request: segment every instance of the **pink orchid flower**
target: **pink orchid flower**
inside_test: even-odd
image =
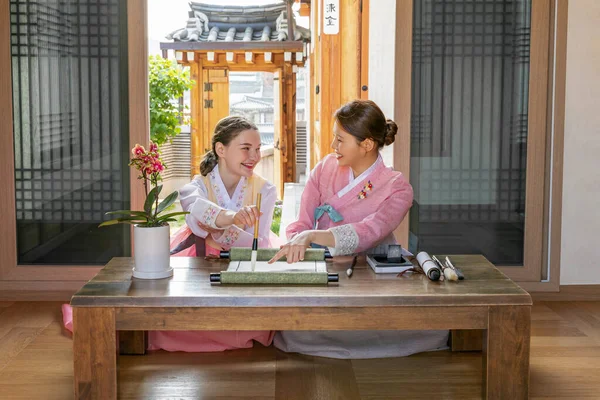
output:
[[[153,165],[153,168],[155,172],[162,172],[164,170],[164,166],[160,161],[156,161]]]
[[[139,156],[145,153],[146,152],[143,146],[136,144],[134,148],[132,150],[132,154],[135,156]]]

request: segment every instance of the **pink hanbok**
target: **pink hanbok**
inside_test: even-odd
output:
[[[210,235],[211,240],[205,240],[210,234],[200,227],[199,223],[217,229],[215,222],[219,212],[226,209],[236,211],[247,205],[252,205],[256,203],[257,192],[262,194],[261,210],[263,214],[260,219],[259,228],[259,247],[269,247],[280,246],[279,238],[270,231],[277,194],[275,186],[256,174],[249,178],[242,177],[231,197],[229,196],[217,167],[205,177],[197,175],[192,182],[186,185],[179,191],[182,209],[191,213],[186,216],[186,224],[171,239],[171,256],[201,257],[207,255],[218,255],[220,250],[210,246],[208,242],[227,250],[233,247],[248,247],[252,245],[254,228],[232,225]],[[253,347],[253,340],[267,346],[272,343],[274,331],[148,331],[148,350],[158,350],[194,352],[212,352]],[[66,328],[72,332],[72,311],[70,305],[63,305],[63,321]]]
[[[396,243],[392,232],[397,228],[412,205],[413,195],[412,188],[402,174],[385,166],[381,157],[359,177],[354,178],[351,168],[338,166],[336,158],[332,155],[328,155],[314,168],[306,184],[301,200],[298,219],[287,227],[286,236],[290,239],[298,233],[316,228],[322,230],[331,229],[336,241],[336,248],[329,248],[333,256],[363,252],[379,244]],[[318,209],[324,210],[319,219],[315,221],[315,212]],[[340,221],[338,215],[343,217]]]
[[[360,176],[354,177],[351,168],[339,166],[334,155],[327,155],[312,171],[302,195],[298,219],[287,227],[288,240],[302,231],[314,229],[331,230],[335,239],[335,247],[329,249],[333,256],[361,253],[381,244],[396,244],[393,232],[400,224],[412,205],[414,191],[403,174],[385,166],[381,157]],[[445,348],[448,337],[448,331],[285,331],[276,333],[274,345],[283,351],[338,358],[371,358],[403,356],[424,351]]]

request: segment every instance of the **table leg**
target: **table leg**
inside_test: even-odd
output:
[[[528,398],[529,384],[529,362],[530,356],[531,306],[489,306],[488,329],[484,334],[483,347],[483,399],[507,399],[516,400]]]
[[[113,308],[73,307],[73,329],[74,385],[75,399],[108,400],[117,400],[117,364],[115,313]]]
[[[119,347],[119,354],[124,355],[145,355],[147,347],[147,331],[118,331]]]

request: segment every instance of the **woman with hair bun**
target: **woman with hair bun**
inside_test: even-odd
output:
[[[302,195],[298,219],[287,227],[286,233],[289,240],[269,262],[274,262],[285,256],[290,263],[303,260],[306,249],[311,246],[327,246],[333,256],[361,253],[381,244],[396,244],[393,232],[400,224],[412,205],[413,197],[412,187],[402,173],[385,166],[380,153],[380,149],[393,143],[398,129],[397,124],[387,118],[374,102],[367,100],[356,100],[342,106],[334,114],[333,140],[331,147],[334,151],[318,163],[311,173]],[[418,352],[442,348],[446,346],[449,331],[313,331],[284,331],[276,333],[274,345],[283,351],[338,358],[370,358],[404,356]]]
[[[377,245],[396,243],[392,232],[397,228],[412,205],[413,195],[412,188],[402,173],[385,166],[379,150],[393,143],[398,129],[396,123],[386,118],[380,108],[371,100],[355,100],[343,106],[334,113],[333,140],[331,146],[334,152],[319,162],[311,173],[302,195],[298,219],[287,227],[286,233],[289,240],[271,261],[275,261],[285,255],[289,263],[302,260],[307,247],[313,244],[329,247],[332,255],[347,255],[365,251]]]

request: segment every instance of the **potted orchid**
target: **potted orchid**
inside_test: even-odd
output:
[[[170,258],[169,239],[169,222],[176,221],[175,216],[187,214],[189,212],[178,212],[164,213],[174,203],[178,195],[177,191],[172,192],[159,203],[159,196],[163,186],[158,184],[162,179],[160,175],[166,167],[160,158],[160,154],[157,145],[151,142],[148,152],[143,146],[137,144],[132,150],[133,156],[129,164],[139,172],[138,179],[143,181],[146,197],[143,211],[121,210],[108,212],[107,215],[119,215],[119,217],[102,223],[99,227],[123,223],[134,225],[134,254],[135,266],[133,270],[133,277],[147,279],[158,279],[172,276],[172,269],[169,263]]]

